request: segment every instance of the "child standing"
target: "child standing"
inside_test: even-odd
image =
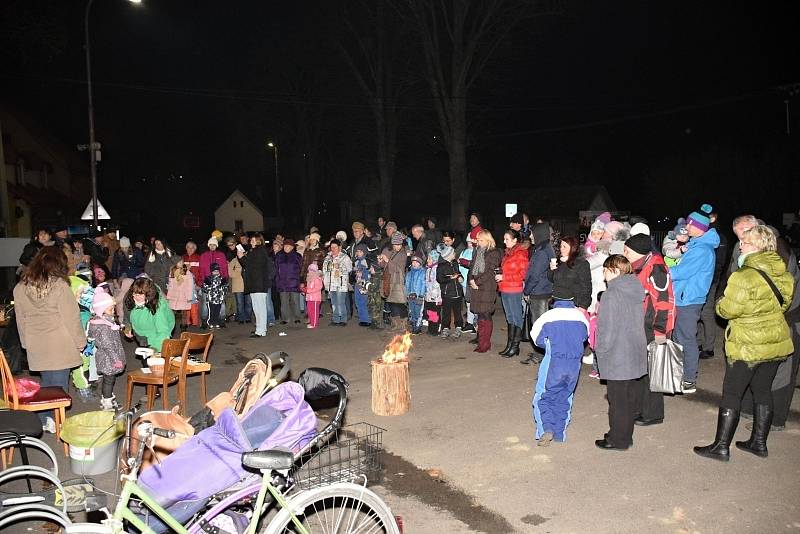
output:
[[[186,331],[191,319],[190,315],[194,296],[194,278],[181,258],[170,270],[167,293],[167,299],[170,308],[176,314],[176,320],[180,315],[180,332]]]
[[[114,390],[117,375],[123,372],[125,365],[125,354],[120,334],[120,327],[115,321],[114,315],[115,307],[114,299],[107,293],[103,291],[97,291],[94,295],[92,306],[93,316],[88,325],[88,338],[94,339],[96,365],[98,374],[101,375],[101,389],[102,393],[101,406],[102,410],[115,410],[118,406],[115,399]]]
[[[566,428],[570,422],[574,391],[577,385],[585,342],[589,332],[589,325],[584,313],[575,306],[572,286],[556,284],[553,290],[554,307],[540,316],[534,323],[531,330],[531,338],[537,346],[545,349],[545,355],[540,365],[533,400],[533,413],[535,421],[537,445],[547,447],[552,441],[563,442],[566,438]]]
[[[623,255],[611,255],[604,263],[604,275],[608,288],[604,293],[599,311],[595,347],[600,378],[607,381],[609,430],[603,438],[595,441],[596,447],[606,450],[626,450],[631,446],[635,419],[641,408],[642,392],[638,379],[647,374],[647,342],[645,337],[643,304],[645,293],[640,282],[632,272],[632,266]]]
[[[360,243],[354,247],[354,257],[353,269],[355,273],[354,296],[355,305],[359,321],[359,326],[366,327],[372,326],[368,308],[367,295],[367,285],[370,280],[370,268],[367,256],[369,249],[365,243]]]
[[[441,306],[442,302],[440,285],[437,281],[437,272],[439,256],[438,252],[434,250],[428,254],[427,265],[425,272],[425,300],[424,305],[425,315],[428,322],[428,334],[434,336],[439,335]]]
[[[224,323],[221,314],[222,304],[224,303],[227,286],[227,280],[222,277],[219,264],[215,262],[210,265],[210,269],[211,273],[204,281],[202,289],[205,296],[208,314],[207,323],[209,328],[217,328],[224,327]]]
[[[442,301],[442,330],[440,336],[445,339],[451,336],[450,330],[451,314],[453,318],[454,328],[452,338],[457,339],[461,336],[463,326],[462,305],[464,301],[464,290],[462,284],[463,280],[455,260],[455,252],[452,247],[445,245],[439,248],[440,259],[438,263],[436,279],[440,286]]]
[[[405,284],[405,292],[408,304],[409,314],[409,320],[412,334],[420,334],[422,325],[422,313],[424,302],[424,296],[426,291],[425,270],[423,266],[424,261],[421,256],[416,253],[411,256],[411,266],[406,275]]]
[[[306,278],[305,291],[305,298],[307,306],[309,323],[306,328],[317,328],[320,314],[319,314],[322,298],[323,281],[320,275],[319,269],[316,263],[312,262],[308,267]]]

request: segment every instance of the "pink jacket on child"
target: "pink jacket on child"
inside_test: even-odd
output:
[[[306,301],[321,302],[322,298],[321,294],[323,287],[323,282],[320,276],[308,276],[306,285],[305,290],[306,297]]]
[[[191,272],[183,276],[183,280],[179,283],[174,277],[170,277],[168,281],[167,300],[171,310],[189,310],[192,306],[191,301],[193,300],[194,284],[194,280]]]

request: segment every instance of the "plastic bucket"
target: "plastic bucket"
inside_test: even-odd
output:
[[[110,443],[95,447],[84,447],[73,445],[69,445],[70,468],[73,473],[77,475],[97,475],[109,472],[117,468],[119,438]]]
[[[121,438],[124,433],[124,423],[115,421],[115,412],[105,411],[96,411],[78,414],[67,419],[62,428],[62,438],[69,446],[70,468],[77,475],[96,475],[106,473],[117,468],[118,446]]]

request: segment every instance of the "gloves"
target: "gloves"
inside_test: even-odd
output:
[[[416,300],[417,298],[417,294],[415,293],[410,293],[407,298],[407,300]]]

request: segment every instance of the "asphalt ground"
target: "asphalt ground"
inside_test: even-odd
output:
[[[752,532],[800,532],[800,402],[796,396],[786,430],[769,435],[769,458],[761,459],[733,448],[729,464],[698,458],[691,447],[712,442],[724,369],[721,357],[702,361],[697,393],[667,398],[665,424],[635,428],[633,448],[624,452],[598,450],[593,443],[608,430],[605,386],[589,376],[590,367],[584,364],[574,400],[573,416],[565,443],[554,443],[546,449],[535,445],[531,406],[537,368],[497,356],[506,336],[502,313],[497,313],[491,353],[473,354],[469,334],[456,341],[414,335],[410,358],[412,409],[402,416],[380,417],[371,412],[371,360],[380,355],[391,334],[362,328],[354,320],[345,328],[329,326],[325,316],[316,330],[286,325],[271,326],[267,338],[250,339],[251,325],[232,324],[216,331],[210,358],[213,368],[208,380],[209,396],[230,388],[244,363],[257,352],[287,351],[293,358],[293,377],[308,366],[326,367],[342,373],[351,383],[346,423],[367,422],[384,428],[385,474],[375,489],[402,518],[406,533],[635,533],[639,532],[689,534]],[[189,414],[200,410],[198,377],[189,377]],[[95,476],[96,484],[106,491],[114,491],[114,474]],[[69,415],[98,408],[97,404],[75,401]],[[60,454],[62,478],[71,478],[68,460]],[[129,368],[137,367],[132,344],[127,344]],[[117,381],[116,396],[124,400],[125,378]],[[741,421],[735,439],[747,439],[749,432]],[[719,335],[716,354],[722,354]],[[139,387],[133,399],[145,393]],[[53,435],[44,439],[55,446]]]

